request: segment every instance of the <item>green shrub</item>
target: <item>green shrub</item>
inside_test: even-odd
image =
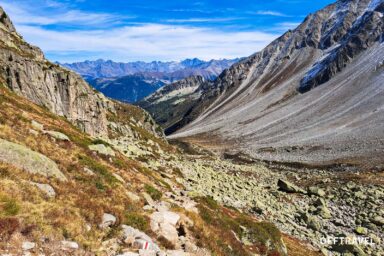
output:
[[[147,218],[148,217],[143,216],[136,212],[126,212],[124,216],[124,220],[123,223],[129,226],[131,226],[137,229],[145,232],[145,231],[149,230],[149,222]]]
[[[10,216],[14,216],[18,214],[20,210],[20,207],[16,200],[12,198],[6,197],[8,196],[2,196],[0,199],[0,210],[1,208],[0,215],[2,215],[7,217]]]
[[[107,142],[101,139],[94,139],[92,142],[93,146],[94,145],[102,144],[106,146],[110,146],[111,145]]]
[[[117,179],[106,169],[108,168],[104,166],[94,159],[85,155],[79,155],[79,157],[80,163],[86,166],[102,177],[103,177],[105,181],[109,184],[114,185],[117,181]]]
[[[156,200],[156,201],[161,199],[162,197],[162,192],[161,192],[152,186],[147,184],[146,184],[144,188],[147,193],[152,197],[152,199]]]

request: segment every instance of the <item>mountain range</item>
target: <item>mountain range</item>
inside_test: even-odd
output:
[[[241,59],[234,59],[228,60],[226,59],[205,61],[196,58],[192,59],[188,59],[178,62],[174,61],[168,62],[155,61],[148,63],[139,61],[126,63],[114,62],[110,60],[106,61],[101,59],[94,61],[89,61],[59,64],[76,72],[82,76],[88,82],[98,90],[102,92],[107,96],[112,98],[131,103],[138,101],[147,96],[163,85],[171,83],[195,75],[201,76],[208,80],[213,80],[225,69]]]
[[[309,16],[295,29],[287,32],[264,49],[232,65],[213,80],[195,74],[161,87],[134,106],[109,98],[89,85],[79,74],[47,60],[40,49],[26,42],[16,30],[6,12],[0,6],[0,255],[91,255],[122,256],[162,255],[166,256],[253,255],[271,256],[370,255],[383,255],[384,199],[384,0],[340,0]],[[132,81],[140,87],[142,79],[152,84],[153,74],[134,74],[140,78]],[[96,84],[101,89],[111,87],[117,98],[119,91],[112,85]],[[139,98],[139,91],[121,91]]]

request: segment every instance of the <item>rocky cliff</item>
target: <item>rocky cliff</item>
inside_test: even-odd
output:
[[[108,112],[114,112],[113,103],[101,94],[93,90],[80,76],[46,60],[41,50],[25,42],[15,29],[6,13],[0,8],[0,63],[1,67],[0,72],[0,78],[2,82],[19,95],[26,97],[32,101],[47,108],[54,113],[65,117],[84,131],[95,136],[105,136],[107,133],[107,128],[108,122],[106,116]]]
[[[270,160],[319,163],[332,162],[362,162],[380,164],[383,154],[383,105],[384,89],[382,85],[383,77],[383,0],[340,0],[309,16],[295,29],[286,33],[259,52],[225,70],[213,83],[202,87],[202,96],[179,123],[179,127],[186,126],[170,137],[189,138],[204,145],[207,134],[210,138],[214,135],[222,151],[232,148],[233,143],[239,145],[238,149],[255,157]]]

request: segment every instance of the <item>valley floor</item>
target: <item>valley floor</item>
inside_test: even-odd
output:
[[[233,161],[225,160],[213,156],[209,157],[203,155],[190,155],[177,164],[185,177],[183,183],[191,195],[202,195],[207,196],[226,206],[253,214],[256,218],[274,223],[283,232],[300,240],[308,242],[315,248],[321,248],[325,255],[350,252],[355,255],[384,255],[383,241],[384,237],[383,227],[384,223],[384,171],[376,171],[364,172],[345,167],[340,167],[332,170],[300,167],[291,167],[275,164],[258,163],[241,156],[233,157]],[[352,245],[345,245],[334,243],[330,239],[340,237],[364,237],[368,242]]]

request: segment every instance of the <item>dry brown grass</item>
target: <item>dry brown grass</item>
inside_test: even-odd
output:
[[[0,216],[0,236],[10,241],[11,246],[20,248],[19,244],[21,240],[39,241],[43,237],[49,238],[52,244],[42,246],[46,252],[55,252],[56,242],[64,239],[73,240],[79,243],[82,248],[93,250],[100,247],[102,241],[113,235],[117,228],[113,228],[111,232],[100,230],[98,226],[104,213],[110,213],[116,216],[118,220],[117,225],[125,223],[140,229],[152,236],[148,223],[148,216],[143,210],[143,201],[133,202],[126,196],[128,190],[137,194],[146,191],[151,192],[153,197],[159,199],[164,192],[170,190],[170,186],[165,182],[160,173],[147,168],[139,161],[130,159],[118,153],[112,160],[95,154],[87,148],[94,140],[80,131],[66,120],[52,114],[45,109],[29,102],[0,86],[0,138],[24,145],[47,156],[58,164],[59,168],[70,181],[62,182],[37,175],[31,175],[8,164],[0,163],[0,199],[0,207],[9,213]],[[208,248],[217,255],[245,255],[262,251],[262,243],[252,247],[245,247],[236,238],[233,231],[239,235],[239,225],[246,225],[250,228],[264,230],[270,228],[267,224],[257,224],[254,220],[235,211],[220,207],[210,201],[203,201],[201,214],[190,213],[181,208],[172,209],[191,218],[195,226],[190,230],[200,246]],[[53,130],[65,133],[71,140],[71,142],[56,141],[49,136],[39,133],[35,135],[30,132],[32,119],[43,124],[45,129]],[[136,128],[144,142],[149,139],[158,142],[164,151],[176,153],[176,149],[144,129]],[[56,198],[50,198],[28,181],[49,184],[55,189]],[[121,122],[130,122],[129,114],[140,120],[144,117],[138,108],[118,109],[126,114]],[[83,170],[85,166],[92,169],[96,175],[90,177]],[[10,246],[4,240],[0,242],[0,253]],[[125,180],[126,184],[119,182],[113,177],[112,173],[118,174]],[[166,240],[160,237],[158,243],[166,247],[170,247]],[[291,248],[295,248],[295,242],[288,241]],[[275,251],[269,250],[270,255],[277,255]],[[280,236],[275,229],[271,229],[276,236]],[[253,236],[262,242],[263,237]],[[91,225],[91,231],[87,230],[87,225]],[[179,174],[180,170],[174,170]]]

